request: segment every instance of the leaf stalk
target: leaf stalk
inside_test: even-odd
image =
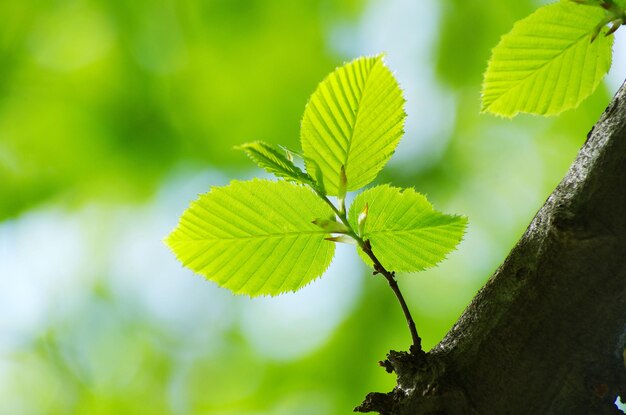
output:
[[[412,339],[412,344],[411,351],[416,355],[423,354],[422,346],[422,342],[407,304],[402,294],[395,277],[395,272],[387,270],[381,263],[374,253],[369,240],[364,240],[352,227],[347,218],[345,209],[341,210],[336,207],[321,190],[316,188],[316,186],[312,186],[313,190],[328,204],[339,219],[348,229],[345,234],[353,238],[359,247],[372,261],[374,265],[374,275],[379,274],[383,275],[386,279],[390,287],[394,293],[400,305],[405,317]]]

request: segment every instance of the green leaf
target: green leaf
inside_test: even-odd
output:
[[[370,183],[377,175],[392,155],[403,133],[403,123],[406,116],[403,108],[404,98],[396,80],[380,56],[359,58],[335,70],[317,88],[306,107],[301,126],[301,139],[307,172],[323,184],[326,194],[337,196],[341,187],[341,169],[344,165],[347,180],[347,191],[356,190]]]
[[[510,33],[503,36],[500,42],[494,49],[484,77],[482,97],[482,111],[508,117],[514,116],[520,112],[545,115],[555,115],[577,106],[594,91],[610,67],[612,39],[601,34],[591,43],[592,38],[606,17],[606,11],[598,7],[579,5],[569,1],[556,3],[539,8],[535,13],[516,23]]]
[[[385,185],[381,185],[367,190],[357,196],[350,209],[349,220],[353,228],[358,227],[358,218],[367,205],[367,220],[361,223],[363,230],[360,236],[365,240],[369,240],[373,251],[383,266],[389,270],[405,272],[415,272],[434,266],[456,247],[463,237],[468,220],[464,217],[444,214],[436,211],[423,195],[412,189],[402,189]],[[360,256],[371,266],[371,260],[359,249]]]
[[[334,251],[334,243],[324,240],[331,235],[311,222],[316,218],[329,217],[334,213],[311,189],[282,181],[255,180],[245,182],[233,181],[229,186],[212,188],[210,192],[200,196],[183,214],[178,225],[165,240],[178,259],[188,268],[212,281],[235,292],[252,296],[269,294],[275,295],[288,291],[295,291],[321,275],[330,264]]]
[[[313,184],[313,180],[284,155],[270,144],[260,141],[256,141],[238,146],[237,149],[243,150],[247,154],[249,158],[262,168],[278,177],[291,181],[309,184]]]

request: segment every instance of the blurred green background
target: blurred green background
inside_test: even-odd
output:
[[[398,78],[408,100],[406,134],[395,156],[377,180],[425,192],[440,211],[469,215],[470,227],[463,243],[440,268],[398,278],[428,349],[439,341],[504,257],[575,157],[576,151],[626,74],[624,42],[617,42],[614,69],[598,92],[578,109],[553,119],[522,116],[510,121],[479,114],[480,82],[490,50],[505,31],[543,2],[524,0],[311,0],[292,2],[273,0],[196,0],[124,1],[86,0],[0,2],[0,264],[0,414],[221,414],[225,415],[348,414],[369,391],[390,391],[395,380],[376,365],[389,349],[406,350],[411,340],[400,310],[384,281],[369,275],[351,247],[342,247],[327,275],[300,292],[272,299],[236,297],[182,268],[161,242],[190,201],[214,186],[263,174],[232,146],[257,139],[299,148],[299,121],[309,94],[331,69],[362,54],[387,53],[386,61]]]

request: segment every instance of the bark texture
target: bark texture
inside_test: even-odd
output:
[[[371,393],[355,411],[397,415],[516,414],[622,414],[613,403],[619,394],[626,399],[626,372],[624,364],[624,349],[626,345],[626,84],[621,88],[591,132],[566,176],[547,200],[508,257],[477,295],[445,338],[427,354],[416,350],[409,352],[391,352],[382,366],[398,375],[398,386],[390,393]]]

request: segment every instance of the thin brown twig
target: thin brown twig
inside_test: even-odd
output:
[[[418,333],[413,319],[395,278],[395,272],[386,270],[372,251],[370,240],[365,240],[363,243],[362,249],[372,261],[374,265],[374,272],[381,274],[386,278],[390,286],[397,298],[404,314],[411,334],[414,348],[418,351],[422,351],[421,339]]]
[[[329,205],[336,215],[349,230],[348,235],[352,237],[367,256],[372,260],[374,267],[374,274],[382,274],[386,279],[399,302],[407,322],[412,339],[413,344],[411,348],[411,352],[416,355],[424,353],[422,349],[421,339],[418,333],[413,319],[407,304],[401,292],[395,277],[395,272],[386,269],[375,255],[373,251],[369,240],[365,240],[355,232],[348,220],[345,212],[338,209],[328,198],[324,193],[314,187],[313,190]]]

